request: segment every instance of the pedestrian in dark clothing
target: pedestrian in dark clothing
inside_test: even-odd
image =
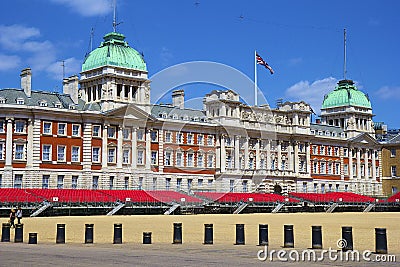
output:
[[[10,228],[11,226],[15,228],[15,224],[14,223],[16,215],[15,210],[13,209],[11,209],[10,218]]]
[[[22,223],[21,222],[22,216],[22,211],[21,207],[18,207],[18,209],[16,213],[17,221],[18,219],[18,224]]]

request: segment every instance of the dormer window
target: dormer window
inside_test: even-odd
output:
[[[24,99],[22,98],[18,98],[17,97],[16,102],[18,105],[23,105],[24,103]]]
[[[173,114],[173,119],[178,119],[178,116],[175,114]]]
[[[5,104],[6,103],[6,99],[4,97],[0,97],[0,104]]]
[[[47,107],[48,103],[47,105],[47,101],[43,100],[40,100],[42,101],[39,101],[39,106],[43,107]]]
[[[54,104],[55,108],[62,108],[62,106],[61,102],[55,102]]]
[[[69,107],[70,110],[75,110],[76,108],[77,107],[73,104],[70,104]]]

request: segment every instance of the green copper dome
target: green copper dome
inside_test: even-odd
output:
[[[120,33],[112,32],[107,34],[103,37],[104,41],[100,45],[99,47],[92,51],[90,53],[85,59],[82,65],[82,71],[85,71],[99,67],[108,65],[120,67],[130,68],[142,71],[147,71],[146,64],[143,58],[135,49],[131,48],[125,40],[125,36]]]
[[[352,80],[342,80],[338,82],[338,85],[335,90],[324,96],[324,100],[322,104],[322,109],[344,106],[357,106],[367,108],[372,108],[368,95],[365,94],[357,89]]]

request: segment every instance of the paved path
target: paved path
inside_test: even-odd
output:
[[[180,245],[164,244],[157,244],[147,245],[126,243],[121,245],[103,244],[95,244],[91,245],[79,244],[38,244],[34,245],[26,244],[17,244],[12,243],[0,243],[0,266],[94,266],[98,267],[103,266],[290,266],[294,267],[301,266],[307,267],[314,266],[398,266],[398,263],[368,263],[364,261],[356,262],[336,262],[326,259],[322,262],[299,262],[261,261],[257,259],[257,252],[264,247],[260,247],[252,245],[237,246],[217,245],[198,245],[184,244]],[[400,255],[396,255],[399,262]],[[282,248],[275,248],[278,250]]]

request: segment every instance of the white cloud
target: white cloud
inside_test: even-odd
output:
[[[112,9],[112,2],[109,0],[56,0],[52,0],[52,2],[59,4],[65,5],[70,8],[70,9],[83,16],[88,17],[93,16],[104,15],[110,13]]]
[[[173,55],[171,51],[166,47],[162,47],[160,55],[162,64],[165,66],[168,66],[170,63],[171,59],[173,59]]]
[[[64,60],[65,76],[66,77],[76,74],[80,73],[81,64],[82,64],[81,60],[75,59],[77,58],[72,57]],[[51,78],[55,79],[56,80],[62,80],[63,78],[63,70],[62,63],[61,61],[57,61],[47,66],[46,70]]]
[[[18,56],[12,55],[11,56],[9,55],[0,54],[0,71],[4,71],[6,70],[15,68],[20,64],[21,60]]]
[[[49,40],[40,40],[40,31],[36,28],[19,25],[9,25],[11,26],[0,25],[0,48],[11,51],[19,55],[9,56],[4,54],[0,54],[0,71],[23,66],[24,67],[31,67],[34,72],[45,71],[49,77],[58,80],[62,80],[62,69],[60,60],[56,46]],[[69,58],[65,60],[66,69],[65,67],[66,76],[79,73],[80,69],[80,61],[74,58]]]
[[[400,99],[400,86],[388,87],[390,86],[386,86],[382,87],[377,91],[375,93],[379,98],[384,99],[396,99],[396,100]]]
[[[328,93],[334,89],[338,80],[332,77],[328,77],[320,80],[317,80],[311,83],[308,81],[301,81],[295,84],[288,88],[285,92],[285,96],[291,100],[298,101],[302,100],[310,104],[315,112],[318,114],[324,98],[324,95]]]
[[[302,64],[303,59],[300,57],[296,57],[298,58],[293,58],[289,59],[289,66],[295,66],[300,64],[301,62]]]
[[[31,27],[26,27],[21,25],[17,25],[15,24],[13,25],[8,26],[2,25],[0,25],[0,45],[7,49],[14,50],[19,50],[21,49],[21,45],[27,40],[31,38],[40,36],[40,32],[37,28]]]

